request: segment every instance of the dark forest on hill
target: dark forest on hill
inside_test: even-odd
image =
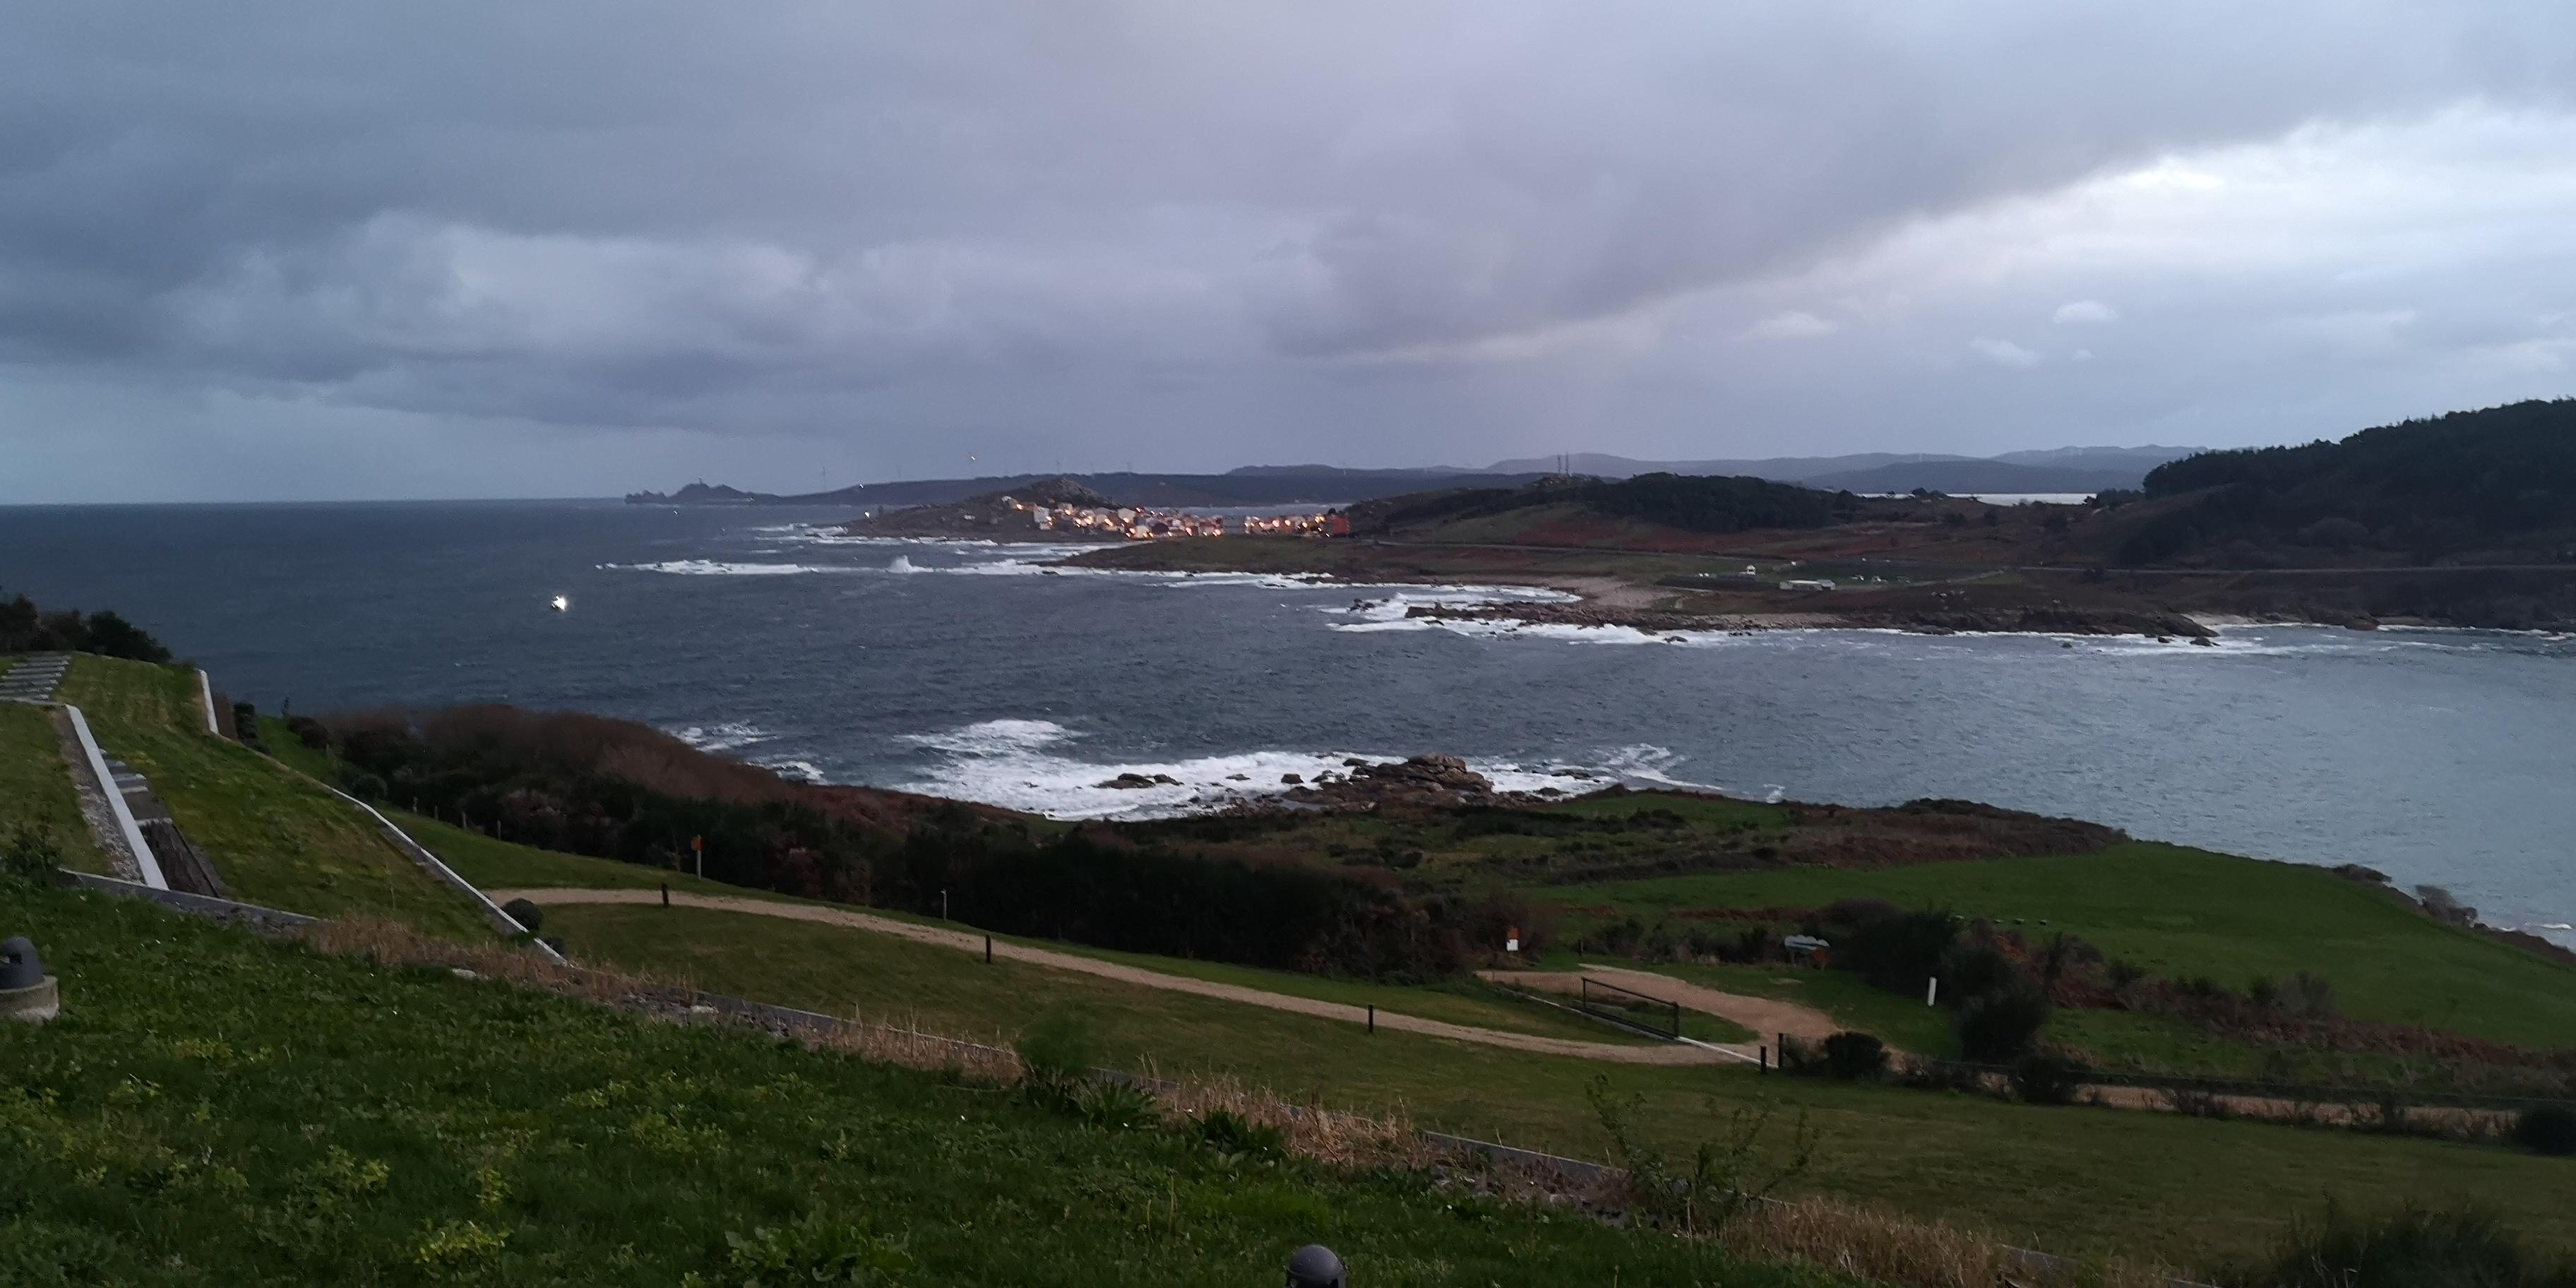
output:
[[[2576,399],[2526,402],[2367,429],[2336,442],[2204,453],[2160,466],[2145,479],[2147,499],[2188,498],[2138,528],[2119,549],[2120,562],[2135,565],[2207,556],[2232,563],[2286,549],[2335,553],[2380,552],[2415,562],[2555,562],[2576,560]]]

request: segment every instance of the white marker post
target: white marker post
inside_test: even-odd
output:
[[[1938,977],[1931,977],[1927,979],[1926,1006],[1930,1007],[1937,1004]]]

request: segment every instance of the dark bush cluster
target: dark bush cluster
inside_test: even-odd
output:
[[[346,790],[455,819],[509,841],[658,867],[690,869],[701,855],[708,878],[799,895],[951,915],[981,927],[1139,952],[1374,977],[1427,979],[1452,975],[1519,928],[1526,949],[1545,946],[1547,922],[1516,897],[1408,896],[1387,876],[1217,859],[1079,829],[1045,839],[1019,822],[948,802],[896,814],[879,798],[786,782],[763,770],[702,753],[652,729],[596,717],[483,707],[450,709],[419,720],[383,713],[335,717],[326,723]]]
[[[2513,1135],[2517,1144],[2541,1154],[2556,1156],[2576,1156],[2576,1107],[2560,1104],[2528,1107],[2517,1116]]]
[[[172,653],[157,639],[110,610],[85,615],[76,609],[43,611],[26,596],[21,594],[0,601],[0,653],[39,651],[73,651],[154,663],[169,662]]]

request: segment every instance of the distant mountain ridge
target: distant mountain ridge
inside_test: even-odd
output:
[[[2133,447],[2074,447],[2019,451],[1988,457],[1932,453],[1865,453],[1825,457],[1652,461],[1595,453],[1578,453],[1568,458],[1572,472],[1616,479],[1650,473],[1747,476],[1832,490],[1863,492],[1905,492],[1920,488],[1950,492],[2007,493],[2068,493],[2139,488],[2149,469],[2205,450],[2201,448],[2153,446]],[[1486,473],[1548,473],[1557,467],[1556,458],[1519,458],[1495,462]]]
[[[1513,485],[1534,480],[1539,474],[1495,476],[1449,468],[1409,469],[1344,469],[1320,466],[1253,466],[1222,474],[1134,473],[1025,474],[862,484],[825,492],[786,494],[749,492],[722,485],[694,483],[667,494],[650,491],[627,494],[628,504],[706,505],[715,504],[842,506],[870,508],[952,504],[1060,478],[1114,499],[1119,504],[1161,508],[1265,506],[1295,504],[1335,505],[1454,486],[1465,476],[1480,484]]]
[[[2150,447],[2077,447],[2017,452],[1989,459],[1949,454],[1863,453],[1838,456],[1650,462],[1601,453],[1499,461],[1481,470],[1447,466],[1357,469],[1309,464],[1243,466],[1221,474],[1113,472],[1028,474],[869,483],[819,493],[771,494],[697,482],[667,494],[647,491],[627,495],[629,504],[846,506],[860,509],[954,503],[1048,479],[1066,478],[1125,504],[1170,508],[1305,504],[1338,505],[1458,486],[1509,487],[1562,472],[1618,480],[1649,474],[1747,477],[1853,492],[1907,492],[1919,488],[1958,493],[2081,493],[2140,488],[2148,470],[2201,449]]]

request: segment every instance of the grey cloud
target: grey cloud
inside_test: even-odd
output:
[[[172,2],[16,6],[0,17],[0,362],[115,380],[507,423],[831,434],[855,423],[1006,426],[996,436],[1086,435],[1206,449],[1210,421],[1241,423],[1232,459],[1258,457],[1261,427],[1341,419],[1364,450],[1411,425],[1414,459],[1469,459],[1493,409],[1619,409],[1664,433],[1697,424],[1690,392],[1616,389],[1606,382],[1686,364],[1693,336],[1804,335],[1821,348],[1860,345],[1865,312],[1811,296],[1720,319],[1728,295],[1866,251],[1895,230],[2181,150],[2274,138],[2309,121],[2406,119],[2459,102],[2559,110],[2576,78],[2576,17],[2559,4],[2288,3],[2070,7],[2057,0],[1893,8],[1873,3],[1659,4],[1602,12],[1529,0],[1256,8],[1158,3],[710,6],[667,2],[310,7]],[[2017,318],[1954,319],[1945,347],[2075,309],[2070,292]]]

